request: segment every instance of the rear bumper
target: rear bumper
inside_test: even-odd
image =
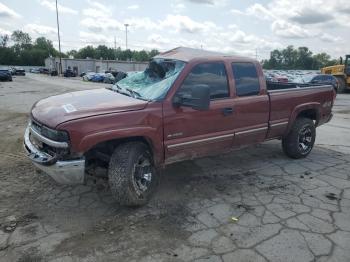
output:
[[[85,159],[66,160],[64,161],[57,160],[56,156],[51,156],[46,153],[41,151],[35,147],[29,138],[30,134],[30,126],[28,126],[25,132],[24,139],[24,149],[30,159],[36,167],[51,177],[57,182],[61,184],[81,184],[84,182],[85,172]]]
[[[333,117],[333,113],[331,113],[329,117],[325,123],[326,123],[330,122]]]

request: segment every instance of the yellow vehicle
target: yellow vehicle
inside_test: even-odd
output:
[[[343,93],[350,89],[350,55],[346,55],[345,61],[344,65],[342,62],[342,58],[340,64],[341,65],[337,65],[326,67],[321,69],[321,73],[324,74],[330,74],[337,78],[339,87],[338,90],[339,93]]]

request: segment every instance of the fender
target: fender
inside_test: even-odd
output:
[[[309,110],[311,109],[316,111],[316,126],[318,124],[321,112],[321,104],[317,102],[313,102],[309,103],[301,104],[297,106],[296,106],[291,114],[291,115],[288,122],[288,126],[285,132],[285,135],[287,135],[292,127],[297,117],[302,111]]]
[[[140,126],[138,127],[134,127],[112,130],[105,130],[98,132],[89,134],[85,136],[81,139],[77,149],[80,152],[86,152],[92,148],[96,145],[100,143],[105,142],[112,140],[135,137],[141,137],[145,138],[151,147],[154,154],[154,160],[157,165],[164,163],[163,144],[160,142],[164,139],[159,139],[158,130],[151,127]]]

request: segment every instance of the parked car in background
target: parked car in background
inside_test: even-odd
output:
[[[111,73],[105,73],[104,77],[103,82],[107,84],[114,84],[115,82],[115,78],[113,74]]]
[[[335,90],[338,91],[339,85],[338,81],[333,75],[321,74],[309,74],[302,77],[303,81],[303,83],[314,84],[320,85],[321,84],[328,85],[332,85]]]
[[[63,77],[76,77],[76,73],[74,71],[70,69],[67,69],[65,70],[63,75],[65,76]]]
[[[50,71],[50,75],[53,76],[58,76],[58,71],[55,69],[51,69]]]
[[[105,74],[103,73],[98,73],[94,75],[90,80],[90,81],[95,82],[103,82],[105,77]]]
[[[47,68],[39,68],[40,75],[41,74],[49,74],[50,72],[51,71]]]
[[[82,77],[83,81],[90,81],[92,78],[96,73],[94,72],[87,72],[89,73],[85,73]]]
[[[16,75],[25,76],[25,70],[22,68],[16,68],[15,76]]]
[[[34,73],[39,74],[40,72],[41,71],[37,68],[32,68],[28,71],[31,73]]]
[[[90,72],[86,73],[84,72],[79,76],[82,76],[83,81],[101,82],[109,84],[113,84],[128,76],[128,74],[124,72],[120,71],[105,71],[108,73],[102,73]]]
[[[273,82],[288,83],[289,81],[288,77],[280,75],[273,73],[265,73],[265,77],[266,81]]]
[[[15,75],[16,71],[16,68],[14,67],[9,67],[8,71],[9,71],[11,75]]]
[[[7,69],[0,69],[0,81],[12,81],[12,77],[11,72]]]

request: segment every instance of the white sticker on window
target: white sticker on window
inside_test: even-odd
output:
[[[62,106],[64,110],[68,113],[74,112],[78,110],[71,104],[66,104]]]

